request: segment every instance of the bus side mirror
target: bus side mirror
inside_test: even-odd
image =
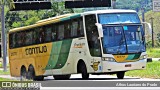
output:
[[[97,23],[94,25],[96,25],[98,29],[99,37],[103,37],[103,29],[101,24]]]
[[[147,24],[148,28],[149,28],[148,31],[151,36],[152,32],[152,28],[150,23],[146,22],[142,22],[142,24]]]

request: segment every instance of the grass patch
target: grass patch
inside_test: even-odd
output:
[[[10,73],[10,71],[9,70],[5,72],[2,70],[0,70],[0,75],[9,75]]]
[[[160,62],[159,61],[155,61],[153,62],[147,63],[147,66],[145,70],[135,70],[126,72],[126,74],[124,75],[129,76],[136,77],[147,78],[160,79]]]
[[[160,48],[147,48],[147,51],[148,57],[159,58],[160,58]]]
[[[2,63],[0,61],[0,69],[2,67]]]
[[[4,68],[2,66],[2,62],[0,62],[0,68]],[[7,68],[9,68],[9,64],[7,64]]]
[[[12,81],[14,80],[4,78],[0,78],[0,81]]]

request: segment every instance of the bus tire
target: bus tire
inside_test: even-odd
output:
[[[22,66],[20,74],[20,79],[21,81],[25,81],[27,78],[27,72],[25,67],[23,66]]]
[[[69,75],[53,75],[54,79],[57,80],[69,80],[71,75],[72,74],[67,74]]]
[[[82,79],[88,79],[89,77],[89,73],[87,73],[87,69],[85,63],[84,62],[80,64],[80,71],[82,75]]]
[[[123,79],[125,75],[125,71],[121,71],[117,73],[117,78],[119,79]]]
[[[35,76],[35,71],[33,66],[31,64],[28,69],[27,79],[36,81],[40,81],[44,80],[44,77],[42,76]]]

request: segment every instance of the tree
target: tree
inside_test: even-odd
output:
[[[160,42],[160,33],[158,33],[157,36],[158,41]]]
[[[1,0],[0,3],[1,7],[2,7],[6,6],[10,8],[11,10],[11,8],[15,8],[13,1],[14,2],[13,0]],[[2,10],[3,12],[2,8],[0,8],[0,12],[1,12],[0,14],[3,14],[2,13]],[[1,17],[0,19],[0,23],[1,21]],[[1,16],[3,15],[0,15],[0,18]],[[4,9],[4,8],[3,7],[3,9]],[[1,29],[0,28],[0,30],[1,30]]]
[[[5,21],[4,10],[4,6],[6,3],[9,8],[14,8],[14,4],[13,3],[12,4],[13,0],[2,0],[0,1],[1,7],[1,17],[2,21],[1,19],[2,25],[2,40],[3,54],[3,63],[4,71],[7,71],[7,61],[6,56],[7,52],[6,47],[7,49],[6,45],[7,47],[6,39],[5,26]],[[5,1],[6,1],[6,2],[5,3]]]
[[[14,2],[13,0],[1,0],[0,3],[0,5],[7,5],[11,10],[11,8],[15,8],[13,1]],[[4,1],[5,1],[5,2],[4,3]]]
[[[74,13],[73,9],[65,9],[65,7],[64,2],[53,2],[52,4],[52,8],[54,12],[55,15],[60,15],[68,13]]]
[[[148,11],[152,9],[152,0],[116,0],[116,8],[121,9],[132,9],[137,11],[138,12],[142,9],[140,8],[144,8],[147,12]]]

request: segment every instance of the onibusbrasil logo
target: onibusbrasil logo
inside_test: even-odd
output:
[[[9,89],[14,88],[33,88],[37,90],[38,89],[40,89],[41,85],[41,83],[33,82],[29,82],[25,81],[21,82],[23,81],[2,81],[0,84],[0,88],[11,88]]]

